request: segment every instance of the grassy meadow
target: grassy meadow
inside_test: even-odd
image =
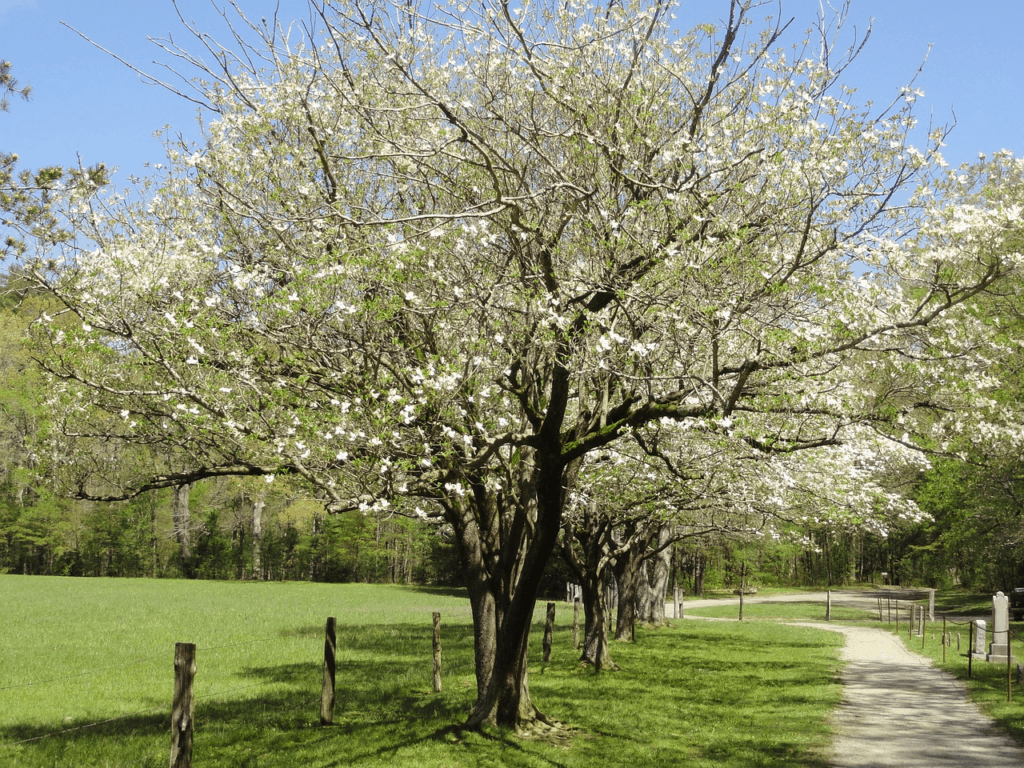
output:
[[[781,622],[788,621],[825,621],[825,606],[819,601],[787,603],[748,603],[744,605],[744,620],[760,620]],[[856,622],[877,621],[877,613],[854,608],[833,605],[831,611],[831,620]],[[686,609],[686,614],[693,617],[738,619],[738,604],[724,605],[690,609]]]
[[[254,766],[621,766],[648,765],[733,766],[823,766],[830,734],[826,716],[840,699],[836,660],[841,638],[832,633],[762,622],[688,622],[657,630],[639,630],[636,644],[611,644],[620,671],[597,676],[579,665],[571,644],[571,608],[559,603],[552,662],[541,663],[542,603],[532,643],[531,692],[537,706],[572,729],[563,739],[523,740],[496,729],[479,735],[450,728],[464,719],[475,698],[469,602],[457,591],[361,585],[51,578],[2,575],[3,612],[0,645],[0,765],[13,767],[162,766],[168,764],[174,642],[197,643],[194,765],[198,768]],[[318,722],[324,624],[329,614],[338,618],[336,725],[324,728]],[[431,691],[431,612],[441,611],[444,654],[444,692]]]

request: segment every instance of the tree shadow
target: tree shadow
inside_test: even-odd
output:
[[[444,693],[432,692],[432,625],[408,623],[342,626],[336,628],[336,650],[334,727],[324,731],[346,736],[349,744],[360,745],[359,754],[398,748],[400,744],[431,737],[434,732],[466,717],[476,685],[468,686],[463,679],[473,674],[473,632],[471,624],[442,625]],[[203,743],[205,754],[259,747],[259,743],[307,739],[311,729],[320,728],[320,698],[323,675],[323,625],[299,626],[281,633],[282,639],[308,638],[309,661],[242,665],[234,675],[244,682],[221,693],[202,694],[203,664],[214,665],[199,654],[197,674],[195,721],[197,743]],[[0,728],[0,765],[5,759],[2,750],[15,744],[24,752],[50,754],[68,749],[115,753],[127,739],[158,753],[169,747],[172,676],[166,676],[167,703],[151,698],[155,712],[114,718],[99,724],[85,717],[45,723],[18,723]],[[335,738],[324,734],[313,741]]]
[[[334,723],[329,727],[319,726],[324,626],[319,624],[301,625],[282,633],[282,639],[308,641],[308,662],[252,663],[240,667],[241,688],[200,697],[195,708],[196,746],[205,764],[221,766],[293,765],[328,766],[401,761],[424,749],[446,764],[565,765],[564,749],[574,754],[571,764],[585,764],[592,758],[610,766],[644,763],[657,737],[656,764],[683,764],[698,756],[720,755],[724,765],[785,763],[817,766],[796,737],[750,738],[733,745],[728,738],[705,740],[699,749],[692,746],[686,733],[718,718],[748,717],[756,730],[766,708],[753,692],[763,691],[768,679],[775,707],[801,706],[815,698],[807,691],[808,678],[827,684],[835,671],[824,667],[793,681],[786,677],[803,664],[790,654],[823,645],[810,634],[768,644],[756,637],[719,632],[713,637],[684,625],[667,632],[641,632],[639,644],[618,649],[625,671],[597,676],[581,668],[570,642],[570,626],[556,622],[554,661],[531,664],[531,687],[536,705],[570,724],[586,724],[564,744],[526,741],[501,729],[468,730],[461,727],[476,695],[471,624],[442,625],[444,691],[432,692],[432,626],[419,623],[338,626]],[[21,746],[28,764],[75,764],[73,755],[90,755],[88,765],[165,765],[169,741],[169,700],[163,712],[127,717],[76,732],[72,744],[59,731],[85,722],[16,725],[0,730],[0,743],[56,734]],[[665,710],[653,719],[645,712],[646,731],[637,727],[637,708]],[[728,693],[706,683],[709,679],[728,680]],[[539,659],[539,637],[532,650]]]

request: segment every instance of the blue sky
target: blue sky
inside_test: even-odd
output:
[[[181,25],[171,0],[0,0],[0,57],[12,61],[16,77],[34,87],[33,101],[13,103],[11,113],[0,114],[0,149],[18,152],[25,166],[74,163],[79,155],[86,164],[102,161],[121,168],[120,180],[129,173],[144,174],[146,162],[160,162],[163,150],[152,134],[167,125],[195,136],[195,106],[158,87],[142,83],[137,75],[59,23],[63,21],[144,70],[160,72],[152,60],[169,61],[147,38],[171,35],[191,49],[197,48]],[[1009,0],[852,0],[847,27],[862,32],[873,18],[872,40],[842,80],[878,103],[891,99],[916,71],[932,44],[927,63],[916,84],[926,92],[918,113],[923,123],[958,122],[944,152],[951,165],[974,160],[978,154],[1005,148],[1024,155],[1024,56],[1019,43],[1024,25],[1024,1]],[[182,15],[221,36],[225,28],[208,0],[178,0]],[[679,15],[704,21],[716,21],[728,10],[727,0],[684,1]],[[794,28],[803,29],[815,21],[819,0],[781,0],[782,16],[795,17]],[[241,8],[254,20],[271,17],[278,0],[237,0]],[[305,15],[305,0],[280,0],[282,20]],[[778,3],[773,1],[756,10],[755,18],[778,13]]]

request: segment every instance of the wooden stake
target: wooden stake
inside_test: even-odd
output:
[[[826,597],[826,613],[825,620],[830,623],[831,619],[831,590],[828,590]]]
[[[946,618],[947,617],[943,616],[943,627],[942,636],[943,656],[942,660],[944,664],[946,661],[946,648],[948,644],[949,640],[947,636]]]
[[[331,725],[333,721],[333,710],[335,702],[336,644],[336,617],[328,617],[326,621],[324,651],[323,674],[322,690],[320,712],[320,725]]]
[[[441,659],[442,651],[440,631],[440,618],[441,614],[438,612],[433,612],[433,688],[434,692],[441,692],[442,688],[441,673]]]
[[[193,717],[195,701],[193,691],[193,678],[196,672],[196,645],[189,643],[176,643],[174,663],[175,677],[173,706],[172,711],[172,737],[169,768],[190,768],[193,742]]]
[[[968,677],[972,678],[972,665],[974,652],[975,626],[975,621],[971,620],[969,627],[969,642],[968,665]]]
[[[543,639],[543,662],[550,662],[553,636],[553,629],[555,617],[555,602],[548,602],[547,605],[545,629]]]
[[[1011,692],[1012,688],[1012,674],[1011,670],[1012,650],[1012,637],[1008,628],[1006,632],[1007,646],[1007,703],[1011,702],[1012,696]]]

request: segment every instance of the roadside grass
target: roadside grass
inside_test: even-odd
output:
[[[759,597],[821,592],[823,587],[767,587],[759,586],[756,592],[747,596],[752,597]],[[699,595],[687,595],[687,599],[734,599],[739,599],[734,588],[727,588],[713,589],[709,588]]]
[[[1011,674],[1011,701],[1007,702],[1007,664],[975,659],[970,667],[972,677],[968,677],[969,624],[963,617],[986,618],[991,623],[992,595],[951,590],[936,592],[936,621],[927,623],[924,638],[909,634],[906,603],[901,600],[899,633],[892,612],[883,608],[885,621],[879,622],[875,611],[832,606],[832,621],[847,621],[876,626],[898,635],[909,650],[932,659],[937,666],[949,672],[963,682],[970,697],[1008,734],[1024,748],[1024,687],[1016,681],[1015,663],[1024,661],[1024,622],[1010,622],[1016,659]],[[824,607],[821,602],[796,603],[746,604],[743,618],[758,621],[823,621]],[[733,605],[687,610],[688,615],[736,619],[738,606]],[[941,640],[943,629],[942,614],[948,615],[946,629],[951,635],[951,645],[945,648],[945,662]],[[957,648],[957,633],[960,633],[960,649]]]
[[[552,662],[540,662],[541,602],[533,637],[530,685],[535,705],[570,728],[568,738],[530,740],[496,729],[474,734],[453,727],[467,716],[475,691],[469,605],[460,592],[384,586],[80,579],[0,576],[5,620],[0,627],[0,765],[15,767],[164,766],[169,754],[169,712],[173,686],[173,642],[197,643],[195,764],[204,768],[376,765],[457,766],[625,766],[646,765],[823,767],[830,734],[827,715],[840,700],[837,656],[841,638],[833,633],[761,622],[682,622],[660,630],[639,629],[636,644],[612,643],[612,654],[622,671],[597,675],[580,665],[571,644],[571,610],[559,603]],[[324,620],[329,614],[338,619],[337,701],[334,727],[318,726]],[[444,692],[431,692],[431,611],[442,612]]]
[[[821,601],[764,603],[744,603],[744,620],[785,622],[794,621],[825,621],[825,606]],[[831,621],[877,621],[877,612],[832,604]],[[696,617],[736,619],[738,615],[738,604],[686,609],[686,615]]]
[[[987,642],[991,642],[992,595],[954,591],[936,593],[937,622],[928,623],[924,640],[918,636],[908,637],[905,623],[900,635],[908,648],[929,658],[940,668],[952,674],[964,684],[971,699],[1019,744],[1024,748],[1024,687],[1016,681],[1016,663],[1024,661],[1024,622],[1010,621],[1014,661],[1011,666],[1010,698],[1007,702],[1007,664],[975,659],[969,665],[967,656],[970,642],[970,625],[962,617],[985,618],[989,624]],[[955,618],[947,619],[946,630],[951,636],[951,645],[945,648],[945,661],[941,639],[943,628],[941,613]],[[958,650],[957,637],[958,632],[960,636]]]
[[[942,613],[966,616],[973,616],[984,617],[992,612],[992,594],[978,593],[970,593],[959,590],[938,590],[936,594],[936,611]]]

